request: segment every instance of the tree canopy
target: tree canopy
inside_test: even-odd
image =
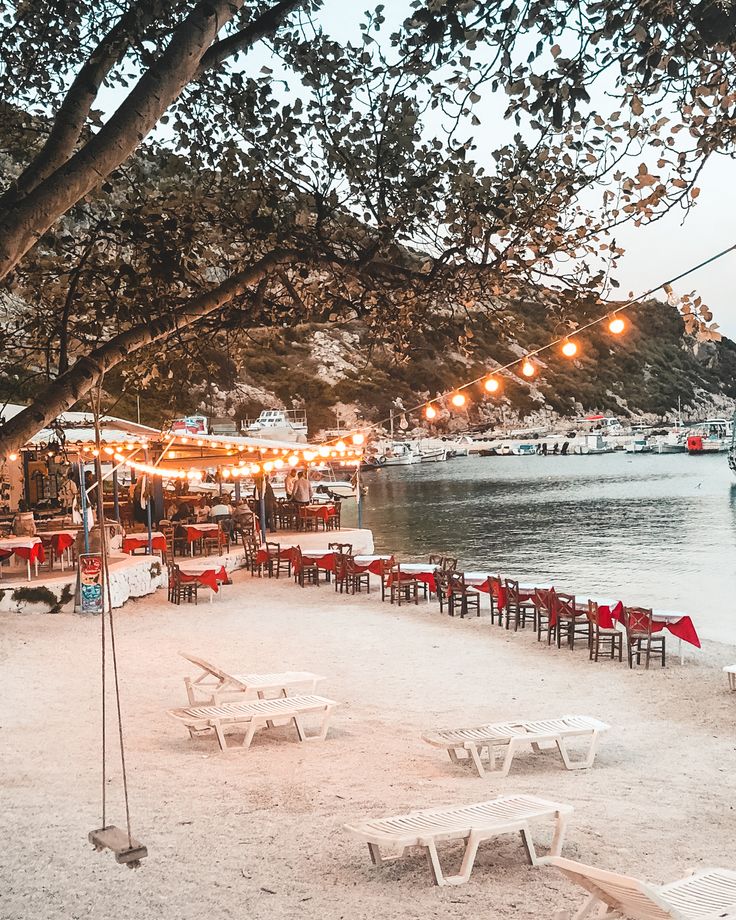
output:
[[[6,375],[45,380],[31,406],[0,431],[0,455],[19,446],[33,431],[87,394],[107,370],[158,344],[195,349],[202,336],[311,319],[368,318],[379,336],[401,347],[405,331],[448,311],[469,313],[527,285],[545,285],[555,317],[574,324],[576,298],[606,298],[615,282],[617,226],[656,220],[671,207],[689,208],[698,196],[697,176],[710,155],[732,151],[736,17],[728,4],[661,0],[407,0],[395,21],[382,4],[359,18],[352,39],[335,38],[329,0],[180,0],[172,3],[87,0],[70,5],[27,0],[0,15],[0,150],[6,187],[0,201],[0,278],[13,298],[0,328]],[[711,319],[695,302],[688,306],[691,325]]]

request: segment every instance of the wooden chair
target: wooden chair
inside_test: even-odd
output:
[[[661,666],[665,667],[666,652],[665,645],[665,637],[663,633],[652,635],[653,621],[653,614],[651,609],[638,607],[625,607],[624,612],[624,621],[627,638],[629,668],[633,668],[633,660],[635,656],[638,666],[641,662],[642,651],[645,655],[645,668],[649,669],[650,661],[652,656],[661,660]]]
[[[196,581],[186,582],[181,582],[179,566],[174,563],[169,572],[169,601],[178,605],[184,600],[191,603],[193,599],[196,606],[198,602],[198,589],[199,585]]]
[[[497,615],[499,627],[503,625],[503,608],[499,602],[499,597],[503,592],[503,582],[500,576],[491,576],[489,579],[489,593],[491,617],[491,623],[493,626]]]
[[[441,567],[443,571],[448,572],[453,572],[457,570],[458,560],[457,558],[445,556],[443,559],[442,565]]]
[[[316,518],[312,515],[309,512],[308,506],[304,504],[297,504],[297,531],[310,531],[315,530],[315,526]]]
[[[351,543],[331,542],[328,545],[328,549],[337,553],[345,555],[352,556],[353,552],[353,546]]]
[[[440,613],[444,614],[444,606],[447,602],[449,610],[450,600],[449,596],[450,578],[450,573],[440,568],[434,569],[435,591],[435,595],[440,607]]]
[[[291,559],[282,557],[279,543],[270,542],[266,542],[265,546],[266,548],[267,558],[264,564],[266,570],[269,578],[279,578],[282,571],[286,571],[287,577],[291,577]]]
[[[245,562],[252,575],[262,575],[263,565],[257,561],[257,557],[260,547],[253,535],[248,534],[243,531],[239,531],[239,535],[242,543]]]
[[[458,573],[454,571],[447,571],[443,573],[448,577],[448,595],[449,599],[448,612],[450,616],[454,616],[455,607],[459,600],[460,606],[460,617],[464,618],[470,611],[475,610],[476,616],[480,618],[480,591],[476,588],[466,584],[464,573]]]
[[[391,574],[395,566],[395,562],[393,556],[388,559],[383,559],[379,561],[380,569],[381,593],[381,599],[384,603],[388,592],[390,596],[390,590]]]
[[[520,625],[525,629],[527,616],[531,616],[532,624],[536,629],[536,609],[533,598],[528,598],[522,599],[518,582],[507,578],[504,583],[506,594],[506,629],[509,629],[512,617],[514,622],[514,631],[517,631]]]
[[[537,641],[541,641],[543,631],[546,631],[548,645],[551,644],[551,636],[553,631],[555,595],[555,588],[543,589],[536,588],[535,593],[534,600],[536,608]]]
[[[622,653],[623,633],[618,629],[601,627],[599,621],[599,606],[597,602],[588,599],[588,620],[590,625],[591,637],[589,652],[590,660],[598,661],[601,644],[610,644],[610,659],[614,659],[616,650],[618,650],[618,661],[622,662]]]
[[[429,556],[429,565],[442,570],[445,557],[442,555],[435,554]]]
[[[305,561],[300,546],[295,546],[294,551],[293,567],[295,583],[299,584],[303,589],[307,583],[319,586],[319,579],[320,571],[316,563],[312,561]]]
[[[341,557],[344,561],[344,570],[345,588],[352,594],[359,593],[365,585],[366,592],[370,594],[370,573],[367,571],[360,571],[357,567],[353,555],[345,555]]]
[[[391,572],[390,579],[390,602],[392,605],[395,601],[399,607],[404,599],[407,603],[412,601],[416,604],[418,604],[420,585],[422,585],[426,596],[427,588],[426,583],[421,582],[413,573],[401,573],[400,564],[396,564]]]
[[[591,635],[590,625],[587,615],[587,606],[583,608],[577,606],[575,596],[556,592],[554,596],[554,604],[555,622],[554,629],[558,650],[561,646],[562,633],[564,629],[567,634],[567,643],[573,651],[576,637],[585,639],[590,647]]]
[[[229,533],[225,530],[220,522],[217,531],[213,531],[206,533],[202,540],[202,553],[208,557],[211,553],[215,555],[222,555],[224,548],[228,554],[230,550],[230,538]]]
[[[327,530],[341,530],[341,502],[336,500],[330,509],[325,528]]]

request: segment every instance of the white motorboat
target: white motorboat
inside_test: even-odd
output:
[[[420,452],[420,463],[442,462],[448,460],[448,452],[447,448],[430,448],[432,449],[427,449]]]
[[[654,439],[652,444],[654,452],[661,454],[666,454],[683,453],[687,452],[687,429],[677,428],[671,430],[665,435]]]
[[[624,450],[628,453],[645,453],[652,452],[652,447],[646,438],[641,437],[639,438],[635,438],[625,445]]]
[[[415,464],[421,462],[421,455],[410,442],[394,442],[377,461],[381,466],[402,466]]]
[[[307,422],[306,413],[302,410],[290,410],[273,409],[262,411],[256,420],[247,420],[244,424],[245,433],[249,436],[266,438],[280,441],[305,443],[307,439]]]

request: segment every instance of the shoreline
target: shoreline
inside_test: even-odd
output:
[[[0,859],[6,892],[2,920],[26,920],[42,911],[46,920],[97,911],[143,920],[155,909],[163,920],[200,916],[338,918],[466,917],[468,907],[493,917],[537,918],[580,903],[582,897],[551,868],[529,868],[517,837],[502,837],[483,846],[469,883],[456,888],[433,888],[424,859],[417,854],[376,870],[362,847],[342,830],[342,824],[417,808],[472,802],[521,791],[574,805],[564,856],[658,882],[675,880],[696,864],[731,867],[732,803],[736,794],[734,704],[720,667],[733,661],[730,647],[707,641],[698,656],[647,671],[605,661],[589,662],[586,650],[549,649],[528,631],[514,634],[490,625],[488,616],[452,621],[432,603],[391,608],[376,595],[341,596],[328,584],[302,590],[285,579],[257,579],[240,570],[213,604],[172,606],[162,592],[127,604],[116,616],[135,836],[150,848],[142,869],[133,874],[87,846],[86,834],[99,824],[99,621],[77,615],[31,616],[0,614],[0,652],[7,689],[1,704],[4,772],[14,793],[4,816],[14,844]],[[211,738],[192,739],[164,710],[186,703],[183,677],[194,672],[177,653],[195,653],[235,671],[311,670],[327,677],[317,692],[340,702],[326,741],[299,745],[288,728],[258,734],[249,753],[218,754]],[[492,720],[549,717],[572,713],[591,715],[611,724],[591,770],[567,773],[555,755],[517,757],[509,777],[480,779],[422,741],[422,731]],[[111,775],[109,821],[124,820],[116,768]],[[460,851],[446,848],[448,866]]]

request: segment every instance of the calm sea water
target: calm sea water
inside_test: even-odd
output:
[[[437,551],[457,556],[465,570],[485,569],[522,580],[551,581],[582,596],[619,597],[629,603],[691,613],[702,637],[736,644],[736,482],[723,455],[692,457],[685,455],[629,455],[617,453],[597,456],[460,458],[443,463],[393,468],[363,475],[369,490],[364,502],[363,525],[373,530],[377,552],[392,551],[403,560],[422,559]]]

